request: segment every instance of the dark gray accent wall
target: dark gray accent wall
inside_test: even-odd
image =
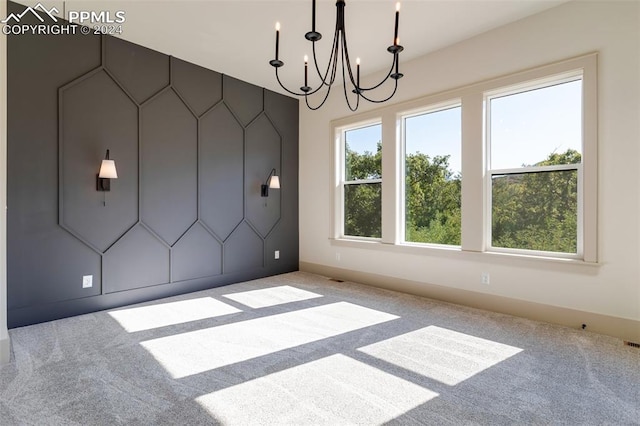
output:
[[[298,269],[298,101],[117,38],[93,35],[30,35],[8,36],[8,318],[10,328],[290,271]],[[96,192],[96,175],[107,148],[117,165],[118,179],[111,181],[111,192]],[[273,167],[277,170],[282,186],[263,199],[259,189]],[[93,275],[93,287],[82,289],[82,276]],[[21,12],[25,7],[9,2],[9,12]],[[280,250],[280,259],[274,259],[274,250]]]

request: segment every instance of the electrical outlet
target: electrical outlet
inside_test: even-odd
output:
[[[91,288],[92,286],[92,280],[93,276],[91,275],[84,275],[82,281],[82,288]]]
[[[336,253],[335,256],[337,262],[340,262],[341,261],[341,257],[340,253]]]
[[[490,274],[487,272],[483,272],[481,275],[481,283],[485,285],[489,285],[490,283]]]
[[[274,259],[278,259],[280,258],[280,254],[279,250],[276,250],[274,253]]]

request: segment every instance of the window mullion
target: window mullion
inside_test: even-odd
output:
[[[484,211],[484,150],[481,136],[483,131],[483,95],[479,92],[462,97],[462,173],[461,204],[462,208],[461,215],[462,224],[461,229],[461,244],[462,250],[471,251],[484,251],[484,226],[485,220],[484,215],[479,213]]]
[[[382,243],[395,244],[399,242],[398,225],[400,221],[399,214],[399,191],[398,172],[399,162],[397,146],[400,142],[397,130],[396,115],[392,112],[386,112],[382,118],[382,169],[383,173],[382,188],[382,206],[381,210],[382,220]]]

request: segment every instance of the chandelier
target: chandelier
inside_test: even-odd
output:
[[[354,76],[347,44],[344,15],[345,0],[336,0],[336,22],[331,54],[323,75],[318,64],[316,53],[316,43],[323,37],[316,29],[316,0],[312,0],[312,29],[305,34],[305,38],[312,43],[313,66],[321,83],[315,88],[310,87],[308,83],[308,57],[304,55],[304,85],[300,87],[299,92],[289,89],[282,83],[278,73],[279,68],[284,67],[284,62],[279,59],[279,46],[280,24],[276,22],[275,58],[268,63],[275,68],[276,78],[280,86],[287,92],[293,95],[304,97],[307,107],[312,110],[316,110],[323,106],[329,95],[336,78],[339,61],[342,69],[342,82],[345,99],[350,110],[355,112],[359,106],[361,98],[373,103],[382,103],[387,101],[395,95],[398,85],[398,80],[404,76],[399,71],[399,55],[404,49],[399,43],[398,32],[400,3],[396,3],[395,24],[393,43],[386,50],[394,56],[389,71],[383,79],[378,83],[369,87],[360,86],[360,59],[356,58],[356,71]],[[394,87],[392,93],[385,98],[374,99],[370,92],[380,87],[389,79],[394,80]],[[309,96],[314,94],[326,87],[326,92],[320,104],[313,107],[309,102]],[[354,97],[348,94],[349,90],[355,94],[355,99],[349,99]]]

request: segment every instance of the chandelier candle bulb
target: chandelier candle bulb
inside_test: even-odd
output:
[[[395,25],[394,34],[394,45],[399,45],[398,36],[399,18],[400,2],[399,2],[397,3],[396,4]]]
[[[357,68],[356,90],[359,90],[360,86],[360,59],[359,56],[356,60]]]
[[[278,22],[277,21],[275,26],[276,32],[276,42],[275,55],[275,59],[278,60],[279,58],[279,39],[280,23]]]
[[[307,87],[308,85],[308,57],[306,54],[304,57],[304,86]]]

